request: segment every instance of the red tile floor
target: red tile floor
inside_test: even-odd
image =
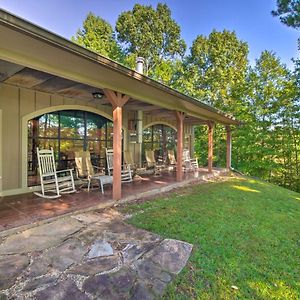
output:
[[[39,221],[62,215],[64,214],[97,206],[102,203],[112,202],[112,189],[110,185],[106,185],[104,188],[104,194],[103,196],[98,188],[97,188],[87,192],[85,188],[79,189],[77,193],[64,195],[56,199],[47,199],[41,198],[32,193],[4,197],[0,198],[0,231],[2,231],[23,225],[27,225]],[[142,176],[140,180],[135,180],[130,183],[124,183],[122,186],[122,197],[139,194],[151,190],[159,189],[165,186],[176,183],[176,176],[175,172],[167,172],[158,177],[149,175],[147,176]],[[207,169],[202,168],[197,172],[184,173],[184,180],[202,177],[202,175],[208,174]]]

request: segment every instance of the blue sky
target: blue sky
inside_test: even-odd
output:
[[[214,29],[221,30],[226,29],[235,31],[239,39],[248,42],[250,51],[249,56],[250,62],[253,63],[263,50],[271,50],[275,52],[288,67],[293,68],[291,58],[299,56],[297,48],[297,40],[299,36],[299,32],[282,24],[279,19],[271,16],[271,10],[276,8],[276,0],[181,0],[153,1],[111,0],[109,1],[101,0],[0,0],[0,7],[28,20],[55,33],[70,39],[82,24],[87,14],[91,11],[105,19],[114,26],[119,14],[126,10],[131,10],[135,3],[151,5],[155,7],[158,2],[163,2],[167,4],[172,12],[172,16],[180,26],[182,31],[182,35],[188,46],[191,46],[193,40],[200,34],[208,35]]]

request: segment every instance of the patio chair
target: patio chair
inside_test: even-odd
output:
[[[131,153],[132,152],[128,151],[129,150],[123,152],[124,161],[124,165],[125,165],[127,169],[129,166],[133,173],[133,178],[136,175],[142,174],[147,169],[138,166],[134,161]]]
[[[173,168],[173,170],[175,170],[177,165],[177,161],[176,159],[174,150],[167,150],[168,160],[168,162],[169,166]]]
[[[74,154],[75,154],[75,158],[76,170],[77,178],[84,181],[86,180],[88,184],[88,192],[90,189],[90,187],[93,180],[97,180],[98,182],[99,176],[104,175],[103,168],[97,167],[99,166],[92,165],[91,161],[90,152],[88,151],[75,151]]]
[[[190,158],[190,153],[188,149],[183,149],[183,164],[186,171],[191,170],[197,170],[199,167],[197,158]]]
[[[122,183],[127,182],[132,182],[133,180],[133,172],[130,165],[122,165],[121,168],[121,181]],[[113,149],[107,149],[106,147],[106,152],[107,168],[108,174],[109,176],[113,176]]]
[[[156,162],[154,152],[153,150],[145,150],[145,156],[147,163],[147,167],[149,168],[153,168],[154,170],[154,175],[161,175],[162,170],[166,167],[165,166],[164,164],[160,164]]]
[[[56,171],[55,161],[54,156],[53,148],[50,150],[42,150],[37,147],[37,154],[39,170],[41,185],[41,192],[33,192],[38,196],[51,199],[60,197],[62,193],[63,194],[72,193],[76,192],[73,175],[73,170],[69,169]]]

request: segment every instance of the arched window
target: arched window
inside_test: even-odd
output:
[[[161,124],[156,125],[150,126],[143,130],[143,152],[142,150],[143,155],[142,159],[145,160],[145,150],[154,150],[155,152],[156,159],[160,157],[165,161],[167,157],[167,150],[175,150],[176,146],[177,135],[175,130],[167,125]]]
[[[28,186],[39,184],[39,179],[37,175],[37,165],[36,148],[47,149],[53,146],[58,169],[74,168],[74,152],[80,150],[88,150],[91,154],[92,163],[101,167],[105,167],[105,148],[112,148],[112,122],[106,118],[96,114],[89,112],[77,110],[62,110],[41,115],[28,121]]]

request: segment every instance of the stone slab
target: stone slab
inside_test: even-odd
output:
[[[85,254],[89,250],[82,245],[81,241],[71,238],[62,244],[49,250],[45,252],[39,257],[32,262],[27,273],[29,277],[34,277],[43,275],[50,272],[54,269],[61,271],[65,270],[73,264],[79,263]]]
[[[113,249],[111,245],[107,242],[103,240],[96,240],[92,245],[90,250],[88,254],[88,257],[89,259],[97,257],[110,256],[114,254]]]
[[[57,277],[45,276],[46,277],[42,277],[36,278],[28,282],[23,289],[23,291],[29,292],[27,291],[32,291],[42,286],[46,286],[47,285],[56,283],[57,279],[58,279]]]
[[[37,293],[35,299],[38,300],[89,300],[89,298],[84,292],[80,291],[76,285],[72,280],[68,279],[68,280],[63,281],[53,286],[51,286]]]
[[[29,253],[27,252],[37,251],[49,248],[54,246],[60,243],[64,240],[69,236],[80,230],[84,226],[80,222],[71,218],[65,218],[51,223],[38,226],[10,236],[0,245],[0,255],[6,254]]]
[[[0,290],[2,290],[6,289],[10,287],[14,284],[16,279],[29,264],[29,258],[25,255],[12,255],[8,256],[4,256],[0,258]]]
[[[72,266],[68,271],[69,274],[73,274],[85,276],[89,276],[94,275],[112,270],[118,267],[120,263],[120,260],[118,256],[111,256],[107,257],[101,257],[90,260],[77,265]]]
[[[148,256],[152,261],[161,266],[162,269],[173,274],[178,274],[183,268],[185,266],[193,248],[192,244],[186,242],[170,239],[166,239],[161,242],[161,244],[155,248],[150,252]]]
[[[91,294],[97,299],[103,299],[107,300],[116,299],[130,299],[130,291],[132,290],[136,277],[134,271],[128,268],[123,268],[119,271],[114,273],[110,273],[96,276],[89,278],[85,281],[83,285],[83,289],[87,292]]]

